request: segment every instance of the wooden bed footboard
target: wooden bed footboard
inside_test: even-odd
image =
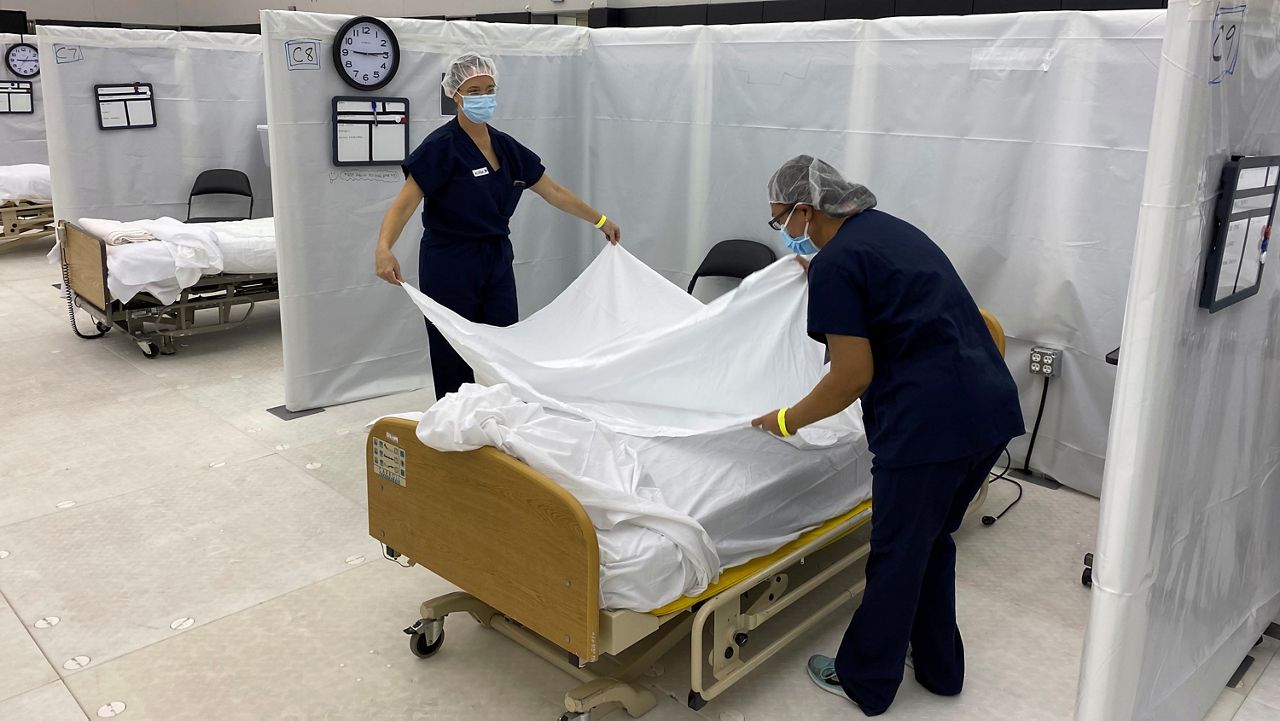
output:
[[[62,258],[66,266],[70,289],[81,302],[89,304],[106,318],[110,318],[111,300],[107,286],[107,271],[106,246],[103,241],[70,222],[64,222],[60,239]]]
[[[378,421],[372,428],[366,445],[370,532],[375,539],[440,576],[586,663],[597,659],[600,622],[599,549],[594,527],[582,506],[569,492],[533,469],[492,447],[469,452],[439,452],[421,443],[415,435],[416,422],[391,418]]]

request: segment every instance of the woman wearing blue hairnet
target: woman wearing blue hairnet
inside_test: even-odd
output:
[[[808,331],[829,346],[831,369],[802,401],[759,417],[754,424],[782,437],[842,411],[860,398],[873,465],[873,521],[864,595],[834,658],[814,656],[807,667],[811,678],[822,689],[852,699],[867,716],[879,715],[889,708],[901,683],[910,645],[916,681],[933,693],[950,696],[962,692],[965,655],[954,608],[956,548],[951,536],[1007,443],[1025,432],[1016,386],[971,295],[944,253],[921,230],[876,208],[876,198],[866,187],[847,181],[830,165],[808,155],[786,162],[769,181],[771,224],[793,251],[816,254],[809,265]]]
[[[524,189],[532,190],[557,209],[593,224],[611,244],[620,241],[619,226],[549,177],[537,154],[488,124],[496,108],[497,70],[493,59],[468,53],[451,62],[442,84],[460,110],[456,118],[430,134],[404,161],[405,183],[382,221],[375,259],[377,276],[395,285],[404,282],[398,262],[391,249],[419,204],[423,203],[423,227],[419,265],[419,284],[422,292],[469,320],[504,327],[519,320],[509,223]],[[436,396],[440,398],[474,379],[472,370],[435,328],[428,323],[429,350]]]

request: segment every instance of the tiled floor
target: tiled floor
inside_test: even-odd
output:
[[[342,406],[286,423],[265,411],[283,401],[277,307],[265,306],[237,331],[188,339],[176,356],[149,360],[116,332],[95,342],[73,337],[41,245],[0,251],[0,367],[5,368],[5,410],[0,421],[0,684],[0,719],[7,721],[82,721],[89,718],[177,720],[348,719],[556,719],[571,680],[503,638],[463,618],[450,619],[445,650],[427,662],[409,655],[401,628],[416,619],[419,602],[450,587],[421,568],[404,569],[382,559],[366,532],[363,425],[383,413],[425,408],[427,391]],[[956,699],[934,698],[908,679],[887,719],[1001,719],[1071,721],[1089,593],[1079,585],[1080,559],[1093,546],[1097,501],[1072,492],[1029,487],[1024,502],[993,528],[971,525],[960,532],[959,600],[970,670],[966,694]],[[834,651],[850,611],[844,610],[697,714],[686,707],[688,649],[680,646],[653,668],[649,681],[662,699],[653,721],[836,719],[859,718],[848,702],[813,690],[802,667],[809,653]],[[1269,640],[1241,688],[1227,691],[1208,718],[1214,721],[1280,720],[1280,664]],[[1009,501],[1012,489],[997,485],[991,504]]]

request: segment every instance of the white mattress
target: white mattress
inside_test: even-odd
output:
[[[87,230],[101,234],[104,227],[145,229],[161,238],[162,242],[147,242],[107,247],[108,283],[113,297],[126,303],[140,292],[148,292],[164,303],[173,303],[185,287],[190,287],[202,274],[223,273],[276,273],[274,219],[269,218],[213,223],[184,223],[168,218],[120,223],[83,218],[77,223]],[[194,273],[182,273],[182,259],[175,256],[193,238],[203,238],[214,246],[218,260],[186,265],[198,271]],[[57,248],[50,255],[51,262],[57,262]],[[164,228],[166,233],[159,232],[157,226]]]
[[[223,273],[273,273],[277,271],[274,219],[269,217],[248,220],[201,224],[214,230],[217,235],[217,242],[223,253]]]
[[[38,164],[23,164],[19,165],[0,166],[0,201],[15,200],[25,200],[41,202],[51,202],[52,194],[49,166]]]
[[[616,433],[589,420],[517,399],[507,385],[488,387],[468,385],[435,404],[426,413],[401,416],[418,421],[417,435],[424,443],[441,451],[463,451],[490,444],[530,465],[566,488],[582,503],[597,530],[601,562],[601,603],[606,608],[648,611],[704,589],[720,571],[773,552],[803,532],[858,505],[871,496],[870,459],[856,406],[830,423],[853,430],[831,445],[815,445],[808,440],[831,441],[822,428],[785,441],[748,426],[678,438],[642,437]]]
[[[771,553],[803,532],[849,510],[871,497],[870,457],[864,439],[823,449],[801,450],[754,429],[739,429],[712,435],[661,439],[624,437],[624,444],[635,447],[640,461],[662,492],[668,506],[692,516],[712,538],[723,570]],[[687,581],[681,572],[681,551],[664,535],[638,526],[622,525],[597,534],[603,555],[622,559],[601,567],[602,602],[605,608],[650,611],[687,595]]]

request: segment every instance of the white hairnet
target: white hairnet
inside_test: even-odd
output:
[[[443,88],[449,96],[453,96],[463,84],[474,77],[485,76],[492,77],[497,83],[497,71],[495,61],[491,58],[472,53],[467,53],[456,58],[450,63],[442,83]]]
[[[809,204],[826,214],[835,217],[847,217],[874,207],[878,200],[867,187],[846,180],[838,171],[826,162],[808,155],[800,155],[785,162],[774,174],[768,184],[769,202],[790,205],[798,203]]]

